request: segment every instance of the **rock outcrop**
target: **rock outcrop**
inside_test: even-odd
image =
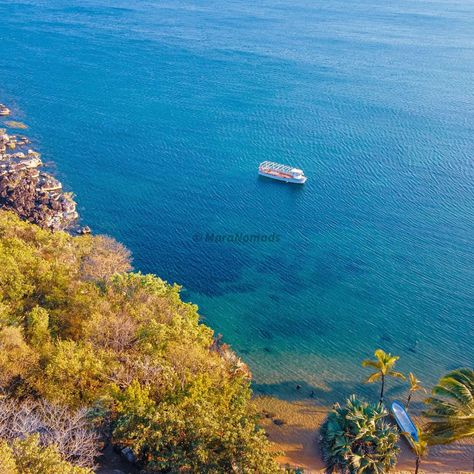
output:
[[[39,154],[31,149],[25,151],[21,150],[30,143],[26,137],[18,137],[14,135],[8,135],[4,129],[0,129],[0,208],[16,212],[20,217],[40,226],[54,231],[67,229],[71,227],[77,219],[76,204],[73,199],[72,194],[63,192],[61,183],[54,177],[40,169],[42,162]],[[14,153],[7,152],[16,149],[20,150]]]
[[[0,104],[0,116],[8,116],[10,113],[10,109],[7,108],[4,104]]]

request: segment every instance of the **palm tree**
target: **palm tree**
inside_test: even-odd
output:
[[[414,474],[418,474],[419,469],[421,464],[421,459],[427,454],[429,445],[428,438],[418,427],[417,430],[418,438],[416,441],[410,433],[403,433],[409,440],[413,451],[416,457],[415,466],[415,470]]]
[[[419,381],[411,371],[409,374],[409,382],[410,384],[409,391],[405,408],[408,411],[412,396],[414,392],[422,390],[422,391],[426,391],[422,386],[420,380]]]
[[[320,445],[324,462],[330,472],[340,471],[347,474],[360,474],[364,473],[385,474],[395,465],[399,451],[398,445],[399,437],[397,429],[386,421],[388,413],[382,404],[371,404],[361,400],[352,395],[344,407],[336,403],[333,409],[328,415],[320,430]]]
[[[460,439],[474,436],[474,370],[467,368],[461,368],[450,372],[440,379],[438,383],[432,390],[433,396],[424,401],[428,406],[423,414],[430,419],[426,427],[430,440],[430,444],[447,444]]]
[[[363,367],[372,367],[377,370],[366,379],[366,383],[372,383],[380,379],[381,379],[380,403],[383,402],[385,383],[385,379],[389,376],[405,380],[405,376],[399,372],[392,370],[396,362],[399,358],[398,356],[393,356],[389,353],[384,352],[382,349],[377,349],[374,353],[376,360],[365,360],[361,363]]]

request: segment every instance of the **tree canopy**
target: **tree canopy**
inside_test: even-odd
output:
[[[388,414],[382,404],[370,404],[357,398],[353,395],[347,401],[345,406],[336,405],[330,413],[321,428],[321,446],[323,458],[329,470],[339,470],[344,473],[353,474],[369,473],[374,474],[383,474],[387,472],[395,465],[399,450],[397,444],[399,437],[396,428],[384,420]]]
[[[180,286],[168,284],[156,276],[130,272],[129,252],[109,237],[87,235],[74,237],[62,232],[52,233],[20,220],[11,213],[0,211],[0,382],[0,389],[9,398],[37,400],[66,407],[72,411],[86,408],[99,416],[95,423],[108,423],[114,443],[122,447],[130,447],[140,464],[151,471],[232,472],[272,473],[280,470],[269,453],[269,444],[262,430],[258,428],[251,399],[249,370],[228,347],[215,342],[213,330],[200,323],[197,306],[180,300]],[[20,449],[39,450],[36,438],[26,438],[24,443],[6,440],[13,455]]]
[[[448,373],[440,379],[437,385],[433,388],[431,397],[426,400],[427,407],[424,414],[429,418],[426,428],[431,444],[447,444],[457,440],[474,436],[474,370],[467,368],[461,368]]]

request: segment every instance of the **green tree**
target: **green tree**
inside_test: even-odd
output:
[[[321,439],[320,443],[322,454],[328,470],[340,469],[343,473],[354,474],[368,473],[375,474],[385,474],[395,465],[399,450],[397,443],[399,439],[397,430],[385,421],[387,413],[382,404],[372,404],[359,400],[353,395],[347,401],[346,406],[342,407],[337,403],[333,411],[329,413],[321,428]]]
[[[378,349],[374,352],[375,360],[365,360],[361,363],[363,367],[371,367],[377,370],[366,379],[366,383],[373,383],[381,379],[380,403],[384,402],[383,401],[386,378],[389,377],[399,378],[404,380],[405,376],[399,372],[393,370],[396,363],[399,358],[398,356],[393,356],[389,353],[384,352],[382,349]]]
[[[11,444],[4,441],[0,441],[0,466],[2,474],[93,474],[92,469],[78,467],[63,460],[59,452],[53,445],[42,447],[39,442],[39,435],[35,434],[23,439],[15,439]]]
[[[409,374],[409,385],[410,383],[409,391],[405,408],[406,408],[407,412],[413,395],[416,391],[425,391],[425,390],[422,386],[420,380],[419,381],[411,371]]]
[[[0,472],[3,474],[19,474],[15,460],[14,454],[10,446],[4,440],[0,440]]]
[[[31,345],[42,350],[45,350],[50,341],[49,322],[49,316],[47,311],[43,308],[39,306],[35,306],[30,312],[27,317],[27,333]]]
[[[269,444],[263,431],[256,426],[256,417],[249,409],[250,392],[247,385],[238,380],[230,381],[221,380],[218,385],[210,376],[200,375],[185,390],[157,403],[152,397],[150,389],[141,386],[136,380],[126,389],[115,394],[116,403],[114,408],[115,418],[113,436],[115,442],[123,446],[130,446],[135,456],[151,470],[161,472],[196,472],[212,474],[225,473],[247,473],[272,474],[280,471],[269,450]]]
[[[39,355],[28,345],[24,339],[21,329],[17,327],[8,326],[0,330],[0,388],[8,392],[15,392],[20,386],[26,382],[29,378],[38,368]]]
[[[12,400],[18,397],[33,396],[40,406],[45,406],[44,401],[63,408],[68,415],[82,410],[94,413],[94,422],[103,423],[105,433],[113,431],[114,441],[120,445],[130,447],[142,463],[151,469],[177,473],[178,469],[205,473],[267,473],[279,472],[264,432],[259,427],[251,398],[249,369],[228,346],[215,343],[213,330],[201,323],[197,306],[181,301],[179,285],[171,285],[156,276],[130,272],[129,251],[110,239],[91,235],[74,237],[63,232],[50,232],[20,220],[11,213],[0,211],[0,389]],[[65,443],[45,442],[42,432],[41,444],[54,444],[65,460],[72,460],[64,452],[80,452],[84,446],[79,436],[75,442],[81,449],[63,449]],[[23,408],[18,416],[24,418]]]
[[[428,451],[429,443],[429,438],[419,429],[417,429],[417,439],[416,441],[410,433],[404,433],[410,441],[412,449],[416,457],[415,464],[415,469],[414,474],[418,474],[421,463],[422,458],[427,455]]]
[[[427,405],[424,415],[429,418],[426,428],[431,444],[447,444],[457,440],[474,436],[474,370],[467,368],[461,368],[450,372],[441,378],[432,391],[433,396],[424,401]]]
[[[74,408],[90,404],[107,394],[108,376],[114,368],[113,359],[107,352],[98,349],[87,343],[77,343],[73,341],[59,341],[52,351],[41,376],[37,376],[35,388],[50,401],[68,405]]]

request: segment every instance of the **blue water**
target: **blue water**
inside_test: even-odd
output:
[[[365,372],[358,362],[380,346],[401,356],[399,369],[412,370],[429,385],[447,369],[473,363],[474,267],[474,2],[467,0],[320,0],[139,1],[135,0],[1,0],[0,9],[0,101],[12,105],[15,118],[26,122],[36,145],[66,186],[76,193],[83,222],[124,242],[133,251],[135,267],[184,285],[183,296],[199,305],[203,319],[241,354],[254,372],[256,391],[289,398],[306,397],[312,389],[316,398],[329,403],[359,387]],[[309,178],[305,186],[291,186],[256,177],[258,163],[266,158],[302,167]],[[205,242],[207,234],[277,235],[272,242]]]

